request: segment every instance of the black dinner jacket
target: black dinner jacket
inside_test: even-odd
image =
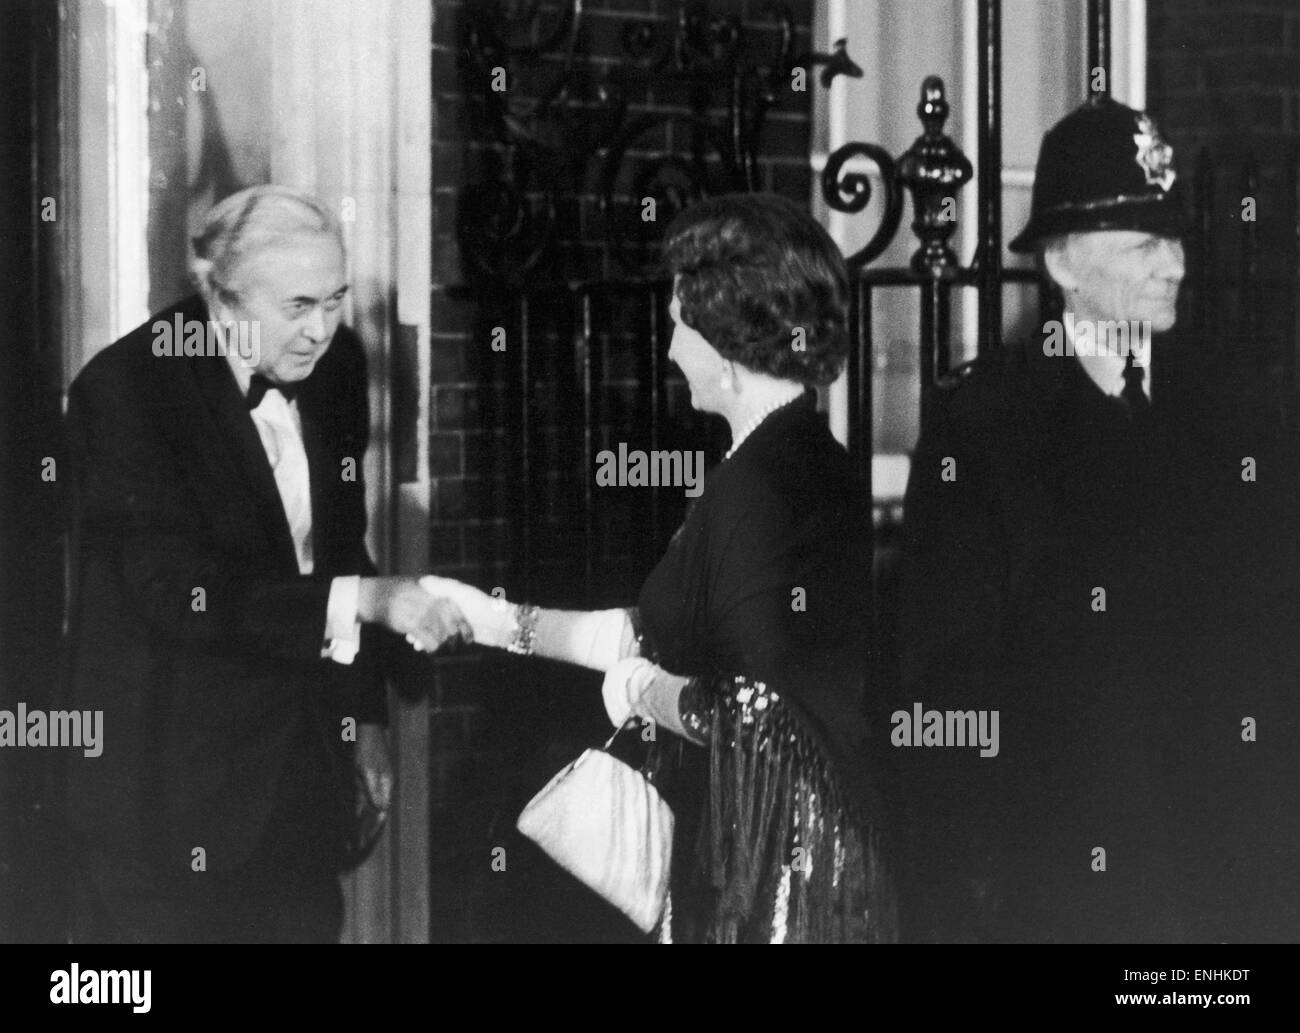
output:
[[[73,591],[70,607],[67,706],[104,712],[102,757],[70,759],[67,781],[72,832],[107,856],[143,856],[163,876],[189,871],[195,847],[204,848],[208,871],[235,868],[279,834],[291,815],[293,827],[321,830],[320,858],[338,849],[349,808],[350,760],[343,719],[371,720],[383,713],[373,637],[351,667],[320,658],[332,576],[376,572],[365,546],[365,487],[360,473],[369,433],[364,353],[356,335],[344,326],[297,393],[310,471],[315,569],[302,577],[271,468],[234,375],[223,356],[161,357],[154,354],[155,320],[207,320],[203,302],[194,296],[155,316],[93,358],[72,384],[67,413],[68,449],[72,467]]]

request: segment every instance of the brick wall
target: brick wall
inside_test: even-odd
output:
[[[517,283],[484,281],[467,260],[456,225],[468,193],[507,151],[484,128],[481,109],[466,89],[464,52],[470,0],[434,0],[433,80],[435,94],[431,470],[434,485],[430,556],[437,572],[553,605],[596,606],[630,602],[684,508],[680,490],[659,497],[659,536],[649,532],[646,489],[605,489],[588,512],[580,456],[582,395],[573,375],[572,302],[564,293],[532,322],[528,395],[533,465],[532,570],[520,570],[522,527],[508,519],[519,499],[518,413],[523,389],[518,364]],[[584,746],[598,742],[606,728],[596,677],[558,665],[469,650],[437,661],[431,731],[431,935],[441,941],[566,938],[623,939],[630,930],[512,833],[514,819],[527,798]],[[664,154],[687,152],[691,134],[678,121],[652,126],[631,143],[609,215],[602,216],[598,197],[599,151],[577,168],[537,161],[529,189],[535,203],[549,184],[557,215],[554,239],[522,283],[622,276],[654,254],[633,231],[637,177]],[[644,441],[651,301],[640,297],[593,302],[592,397],[595,448]],[[577,52],[586,77],[574,92],[579,105],[611,69],[623,64],[625,26],[670,30],[679,4],[673,0],[598,0],[587,3]],[[812,182],[808,161],[810,95],[786,90],[768,115],[759,160],[759,186],[808,203]],[[681,382],[666,384],[662,447],[706,448],[715,455],[726,441],[716,426],[692,414]],[[559,58],[545,56],[538,62],[510,62],[510,110],[525,120]],[[764,0],[709,4],[709,14],[742,17],[747,40],[769,53],[779,37]],[[629,118],[690,110],[663,82],[629,91]],[[578,152],[589,143],[590,119],[571,116],[533,124],[542,143],[569,140]],[[797,22],[795,54],[810,50],[811,1],[788,4]],[[581,560],[589,532],[598,544],[595,576],[584,580]],[[507,330],[507,352],[493,352],[490,335],[498,325]],[[492,850],[504,846],[506,872],[493,871]],[[541,3],[542,18],[552,20],[557,4]],[[709,108],[724,125],[718,99]],[[607,217],[622,221],[607,235]]]
[[[1284,377],[1295,332],[1297,202],[1294,169],[1300,136],[1300,8],[1291,0],[1153,0],[1148,5],[1148,106],[1174,146],[1178,170],[1190,187],[1194,183],[1198,156],[1203,150],[1214,173],[1209,225],[1210,255],[1202,260],[1194,244],[1189,250],[1190,316],[1207,324],[1196,327],[1217,347]],[[1197,279],[1208,279],[1204,308],[1196,306]],[[1246,264],[1251,234],[1255,236],[1257,265],[1252,272]],[[1245,221],[1243,200],[1255,198],[1255,222]],[[1258,172],[1254,183],[1247,181],[1246,166],[1253,161]]]

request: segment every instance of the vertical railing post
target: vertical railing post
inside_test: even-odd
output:
[[[851,274],[848,327],[851,336],[847,367],[848,416],[847,427],[847,447],[861,474],[871,450],[868,410],[870,399],[869,390],[864,400],[863,393],[864,380],[869,382],[870,373],[866,367],[871,355],[865,350],[864,335],[870,334],[870,320],[869,311],[864,318],[862,307],[869,295],[869,288],[860,278],[856,269]]]
[[[919,305],[920,336],[921,340],[920,369],[921,388],[920,395],[920,427],[925,428],[928,424],[928,417],[931,397],[936,379],[937,328],[936,309],[936,296],[929,283],[921,286]]]
[[[977,263],[978,307],[978,349],[981,354],[1000,343],[1002,325],[1002,195],[1001,93],[1001,65],[1000,0],[981,0],[977,36],[979,58],[978,87],[980,110],[978,142],[978,213],[979,239]]]
[[[533,587],[533,551],[534,493],[531,457],[532,452],[531,431],[532,427],[530,353],[530,309],[528,292],[520,292],[518,308],[518,347],[520,356],[518,377],[519,443],[519,483],[516,490],[519,494],[521,513],[512,530],[518,537],[516,570],[523,580],[524,597],[531,597]]]
[[[581,449],[584,535],[583,558],[584,598],[590,599],[593,591],[595,538],[594,487],[595,452],[594,448],[595,414],[592,351],[592,300],[590,288],[583,286],[578,289],[575,339],[575,365],[582,393],[582,412],[583,428]]]
[[[871,286],[855,271],[852,275],[850,295],[849,326],[851,337],[848,364],[848,448],[870,499],[873,488],[872,477],[872,460],[874,453],[874,418],[873,411],[874,353]]]
[[[871,285],[855,269],[851,274],[849,329],[851,340],[848,361],[848,448],[864,487],[866,512],[862,514],[870,565],[868,585],[871,595],[863,641],[869,675],[867,689],[869,697],[879,684],[878,613],[877,584],[874,567],[875,546],[873,470],[874,436],[873,398],[874,358]]]
[[[1111,65],[1110,44],[1111,21],[1110,0],[1088,0],[1087,20],[1088,76],[1087,97],[1091,100],[1098,100],[1110,96],[1110,85]]]
[[[874,355],[872,312],[872,293],[869,285],[859,279],[854,290],[856,317],[855,338],[857,342],[858,370],[855,405],[861,416],[858,429],[859,445],[856,453],[861,478],[865,488],[867,510],[865,514],[866,552],[869,565],[869,590],[871,595],[867,609],[867,626],[865,630],[866,661],[870,679],[867,691],[880,684],[879,613],[879,582],[875,570],[875,548],[876,544],[873,469],[874,445],[874,407],[873,403]]]

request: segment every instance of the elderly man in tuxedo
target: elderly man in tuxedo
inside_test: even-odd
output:
[[[392,632],[429,651],[466,630],[454,606],[429,595],[411,578],[379,577],[364,544],[366,520],[362,465],[368,437],[367,381],[362,345],[341,320],[348,279],[340,226],[323,203],[290,189],[261,185],[230,196],[213,207],[194,242],[193,270],[199,294],[154,317],[94,357],[72,384],[67,415],[68,447],[74,471],[73,573],[68,662],[70,706],[103,712],[103,756],[71,760],[67,786],[77,884],[76,939],[121,942],[319,942],[336,940],[341,922],[340,868],[354,831],[354,754],[360,741],[373,791],[386,794],[376,724],[384,719],[381,639]]]
[[[1242,717],[1261,716],[1275,736],[1287,723],[1274,686],[1261,678],[1234,685],[1231,634],[1253,621],[1238,530],[1258,495],[1242,491],[1243,456],[1259,455],[1223,370],[1171,336],[1184,271],[1183,211],[1170,148],[1146,114],[1100,98],[1071,113],[1047,134],[1040,151],[1029,223],[1010,248],[1036,255],[1064,302],[1030,342],[1006,346],[963,368],[939,390],[914,456],[905,506],[900,709],[999,711],[1001,748],[996,758],[958,747],[896,749],[906,850],[903,937],[915,940],[1158,941],[1262,936],[1262,926],[1243,926],[1245,871],[1279,843],[1243,840],[1230,812],[1248,806],[1253,830],[1271,821],[1268,788],[1282,792],[1278,744],[1242,749]]]

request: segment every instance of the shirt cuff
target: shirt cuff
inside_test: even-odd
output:
[[[334,577],[332,581],[327,606],[327,620],[322,657],[344,664],[352,664],[360,648],[361,625],[357,617],[359,597],[360,575]]]

